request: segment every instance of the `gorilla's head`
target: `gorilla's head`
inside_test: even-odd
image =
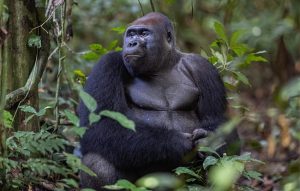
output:
[[[175,41],[174,30],[172,25],[170,21],[167,17],[160,13],[150,13],[134,21],[127,29],[124,36],[123,50],[122,54],[125,65],[127,69],[131,75],[139,76],[140,75],[150,75],[154,74],[170,62],[171,55],[175,47]]]

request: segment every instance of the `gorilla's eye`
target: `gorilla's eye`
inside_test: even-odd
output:
[[[141,36],[143,36],[144,37],[149,35],[149,31],[142,31]]]
[[[136,34],[135,33],[134,31],[131,31],[127,33],[127,36],[132,37]]]

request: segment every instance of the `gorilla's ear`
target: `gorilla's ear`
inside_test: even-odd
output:
[[[167,40],[170,44],[172,40],[172,33],[171,32],[167,32]]]

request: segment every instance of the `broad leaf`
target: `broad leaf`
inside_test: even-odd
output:
[[[123,34],[125,32],[126,28],[125,26],[122,26],[118,27],[112,28],[112,31],[114,31],[118,33],[119,34]]]
[[[202,179],[201,176],[200,176],[193,171],[188,168],[184,167],[179,167],[175,169],[175,172],[177,175],[186,174],[190,175],[199,179]]]
[[[79,119],[75,114],[68,110],[64,110],[64,113],[68,120],[75,126],[79,126]]]
[[[236,79],[237,77],[237,80],[242,82],[242,83],[246,85],[251,86],[251,85],[247,77],[243,74],[241,72],[233,71],[233,74],[234,72]]]
[[[220,38],[225,41],[228,42],[227,36],[223,25],[219,22],[215,22],[214,25],[214,29],[217,34],[219,37]]]
[[[20,110],[27,113],[37,114],[36,110],[34,110],[36,109],[31,106],[27,105],[23,105],[18,108],[22,109]]]
[[[79,90],[79,96],[80,98],[88,109],[89,109],[90,112],[94,112],[95,111],[97,107],[97,103],[95,99],[87,93],[85,91],[81,90]]]
[[[238,39],[246,32],[243,30],[239,30],[235,31],[231,36],[230,41],[230,46],[236,45],[238,43]]]
[[[28,46],[31,47],[41,48],[41,37],[34,34],[33,34],[29,37],[28,42]]]
[[[243,173],[244,176],[249,179],[253,179],[261,181],[263,181],[262,177],[261,179],[262,175],[262,174],[256,171],[247,171]]]
[[[95,61],[99,60],[100,56],[100,55],[92,51],[90,51],[88,52],[83,55],[82,54],[82,58],[88,61]]]
[[[100,111],[100,115],[111,118],[115,120],[119,123],[124,127],[132,130],[135,131],[135,123],[131,120],[130,120],[124,115],[118,112],[111,111],[105,110],[101,112]]]
[[[207,156],[209,157],[206,157],[203,163],[203,168],[206,169],[207,169],[207,167],[214,165],[218,162],[218,159],[212,156]]]
[[[202,152],[211,153],[217,155],[219,157],[220,157],[218,153],[216,151],[209,147],[200,147],[199,146],[198,151]]]
[[[90,125],[97,122],[101,119],[100,115],[98,115],[92,112],[92,113],[89,114],[89,123]]]

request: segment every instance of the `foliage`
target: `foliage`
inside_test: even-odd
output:
[[[28,42],[28,46],[31,47],[41,48],[42,47],[41,38],[41,37],[34,34],[33,34],[29,37]]]
[[[107,49],[105,48],[100,44],[93,44],[89,45],[89,48],[90,50],[82,56],[82,58],[88,61],[98,61],[101,56],[109,52],[110,51],[114,50],[115,51],[120,51],[121,49],[121,48],[117,46],[118,42],[117,40],[113,40],[109,45]]]
[[[117,190],[124,189],[132,191],[146,191],[148,190],[142,187],[138,187],[133,184],[130,182],[126,180],[122,179],[120,180],[119,180],[113,185],[109,185],[105,186],[106,189],[113,190]]]
[[[82,170],[91,175],[95,175],[94,173],[81,163],[80,159],[70,154],[64,153],[65,147],[69,145],[69,142],[59,135],[51,133],[48,131],[43,129],[38,132],[24,131],[19,131],[13,132],[12,136],[11,136],[6,139],[4,144],[5,148],[5,154],[0,157],[0,185],[3,189],[10,190],[18,190],[29,185],[34,185],[51,184],[58,190],[64,190],[70,188],[78,188],[78,182],[72,178],[75,174]],[[4,113],[4,124],[6,128],[11,128],[12,124],[12,115],[6,111]],[[33,114],[43,113],[45,110],[37,112],[32,108],[28,106],[23,106],[22,110]]]
[[[21,110],[21,111],[32,114],[25,119],[25,124],[29,123],[27,122],[29,121],[35,116],[40,117],[45,115],[48,108],[49,109],[54,107],[48,106],[46,107],[37,112],[32,106],[27,105],[23,105],[19,107]]]
[[[215,191],[216,190],[226,190],[232,187],[237,181],[240,176],[243,176],[248,179],[255,179],[261,181],[262,181],[260,172],[254,171],[247,171],[245,168],[246,163],[253,162],[262,162],[255,159],[251,158],[250,153],[246,153],[240,156],[227,156],[225,155],[221,157],[219,156],[207,156],[203,162],[203,166],[204,170],[205,170],[209,169],[208,174],[209,180],[213,186]],[[200,147],[199,151],[203,151],[204,150]]]
[[[1,184],[4,188],[9,189],[14,189],[18,190],[24,186],[31,184],[37,184],[40,182],[47,181],[51,176],[55,175],[60,175],[66,177],[72,173],[72,171],[64,165],[63,160],[62,162],[63,157],[58,154],[64,148],[67,143],[64,139],[60,138],[56,135],[50,133],[46,131],[41,131],[37,133],[31,132],[25,132],[19,131],[13,133],[13,136],[9,137],[6,141],[7,151],[7,155],[0,158],[2,168],[1,169]]]
[[[224,76],[224,82],[227,88],[232,89],[236,88],[239,83],[242,83],[250,87],[250,83],[248,79],[239,69],[249,66],[253,62],[267,62],[267,60],[259,55],[266,52],[265,51],[261,51],[253,53],[251,49],[245,44],[238,42],[239,38],[244,34],[242,30],[235,31],[229,38],[227,35],[224,26],[219,22],[214,22],[214,29],[218,37],[219,38],[212,42],[210,46],[210,51],[211,55],[208,60],[215,65],[219,69],[220,73]]]

